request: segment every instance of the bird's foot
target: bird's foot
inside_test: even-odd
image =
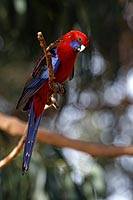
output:
[[[66,91],[65,87],[61,84],[57,82],[53,81],[49,83],[50,88],[55,92],[61,94],[59,95],[63,95],[67,92]]]
[[[55,99],[55,94],[52,94],[49,98],[49,99],[47,103],[48,106],[53,106],[56,110],[60,108],[58,103],[57,102],[56,97]]]

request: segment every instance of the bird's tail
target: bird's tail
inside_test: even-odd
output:
[[[35,141],[38,128],[39,125],[42,117],[42,113],[40,116],[36,117],[34,110],[34,102],[32,102],[30,111],[30,115],[29,120],[27,134],[25,144],[23,158],[22,170],[22,174],[23,176],[25,172],[28,171],[30,161],[31,157],[34,144]]]

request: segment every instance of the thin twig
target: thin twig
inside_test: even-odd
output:
[[[53,80],[54,82],[55,76],[54,78],[54,73],[52,64],[51,59],[51,55],[46,51],[47,47],[46,42],[43,36],[42,32],[38,32],[37,37],[40,43],[40,45],[43,51],[45,56],[46,56],[46,61],[49,71],[49,85]]]
[[[52,55],[50,52],[51,48],[54,47],[55,47],[55,46],[57,42],[57,40],[55,43],[51,43],[47,48],[46,42],[43,36],[42,32],[38,32],[37,37],[40,43],[40,45],[43,51],[45,56],[46,56],[46,63],[48,67],[49,73],[49,85],[51,89],[52,89],[54,93],[58,93],[62,95],[64,95],[66,91],[65,90],[65,89],[62,84],[61,84],[57,82],[55,82],[55,79],[54,72],[51,59]]]
[[[22,149],[25,142],[25,135],[21,137],[20,141],[19,141],[17,146],[9,153],[9,155],[0,161],[0,168],[2,168],[7,165],[19,154]]]

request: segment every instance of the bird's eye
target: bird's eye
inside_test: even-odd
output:
[[[80,37],[78,37],[78,41],[81,43],[82,42],[82,38]]]

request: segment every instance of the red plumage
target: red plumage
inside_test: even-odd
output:
[[[33,147],[37,131],[42,115],[45,106],[48,101],[49,98],[53,92],[50,88],[48,82],[48,73],[49,75],[45,62],[45,57],[43,56],[38,62],[34,69],[32,74],[26,85],[18,102],[17,107],[18,108],[22,106],[25,107],[22,109],[26,110],[30,107],[30,115],[26,140],[24,153],[23,160],[23,175],[28,169]],[[61,84],[65,82],[68,77],[69,77],[73,70],[75,60],[77,56],[78,52],[82,51],[84,48],[88,46],[89,41],[86,35],[83,33],[79,31],[74,30],[67,33],[63,36],[58,39],[58,41],[53,49],[51,50],[54,55],[52,58],[53,65],[55,76],[55,81]]]

